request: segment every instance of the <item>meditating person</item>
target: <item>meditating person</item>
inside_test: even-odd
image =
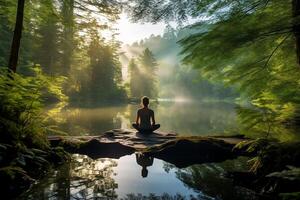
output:
[[[154,111],[148,108],[149,104],[149,98],[145,96],[141,99],[141,102],[143,106],[143,108],[139,109],[137,113],[136,123],[132,124],[133,127],[140,132],[148,132],[146,133],[152,132],[156,130],[160,127],[160,124],[155,124],[155,122]],[[152,124],[151,122],[152,120]]]

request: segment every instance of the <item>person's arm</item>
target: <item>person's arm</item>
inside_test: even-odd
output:
[[[155,125],[155,122],[154,111],[152,111],[152,117],[151,115],[152,121],[152,125]]]
[[[136,124],[139,125],[139,121],[140,115],[138,110],[136,120]]]

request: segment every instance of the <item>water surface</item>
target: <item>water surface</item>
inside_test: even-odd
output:
[[[232,200],[255,199],[252,193],[245,189],[234,186],[231,179],[225,177],[226,172],[230,170],[245,170],[248,168],[245,157],[234,160],[220,163],[200,164],[181,169],[177,168],[173,165],[154,158],[150,164],[146,168],[148,173],[142,173],[142,167],[141,162],[138,162],[137,153],[117,159],[102,158],[93,160],[83,155],[74,154],[72,158],[72,162],[65,164],[35,185],[19,199],[69,199],[73,200],[80,199],[142,199],[146,197],[154,199],[201,199],[205,200],[212,199],[228,199]]]
[[[235,104],[220,102],[208,103],[190,102],[159,102],[159,104],[152,104],[151,108],[155,110],[156,122],[161,124],[160,131],[171,132],[175,132],[181,135],[209,135],[232,134],[237,132]],[[131,128],[131,123],[135,121],[137,111],[140,107],[139,105],[127,104],[129,105],[110,106],[91,108],[73,107],[59,108],[52,108],[47,111],[53,120],[49,123],[58,126],[54,128],[67,132],[71,135],[98,135],[108,130],[119,128]]]

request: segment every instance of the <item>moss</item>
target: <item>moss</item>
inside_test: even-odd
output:
[[[77,140],[71,139],[73,140],[67,139],[62,139],[58,144],[58,145],[56,146],[61,147],[66,151],[71,153],[75,152],[84,145],[85,142],[79,141],[81,140]]]

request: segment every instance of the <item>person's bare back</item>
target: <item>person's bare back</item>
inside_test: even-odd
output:
[[[139,123],[141,129],[150,129],[152,128],[152,124],[155,124],[154,118],[154,114],[153,110],[152,110],[148,108],[144,107],[144,108],[139,109],[137,113],[138,116],[140,120]],[[152,119],[152,123],[151,125],[151,121]]]
[[[149,98],[145,97],[142,98],[142,103],[144,107],[138,110],[137,114],[136,123],[132,124],[132,126],[136,129],[141,132],[151,132],[159,128],[160,126],[159,124],[155,124],[155,122],[154,111],[148,108],[149,102]]]

